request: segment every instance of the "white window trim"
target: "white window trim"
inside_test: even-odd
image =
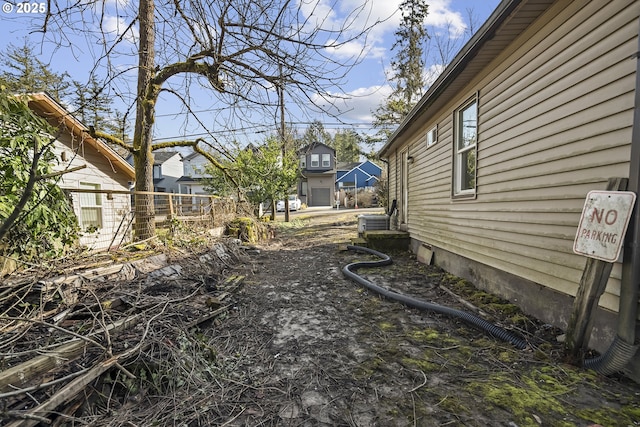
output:
[[[83,209],[91,209],[97,211],[98,220],[99,224],[96,228],[99,230],[104,227],[102,195],[101,193],[80,193],[79,196],[80,217],[79,219],[82,229],[88,228],[88,225],[84,223],[83,216]],[[102,185],[95,183],[79,182],[79,189],[100,190]]]
[[[427,132],[425,139],[427,148],[431,147],[433,145],[437,144],[438,140],[438,127],[439,126],[435,125]]]
[[[320,165],[320,158],[319,154],[311,154],[311,167],[319,167]]]
[[[326,167],[329,168],[331,164],[331,158],[330,154],[326,153],[324,154],[322,154],[322,167]]]
[[[478,134],[478,100],[475,96],[463,104],[454,111],[454,141],[453,194],[453,198],[470,198],[475,197],[477,184],[477,156]],[[460,128],[460,115],[466,110],[475,103],[476,114],[475,137],[475,142],[462,149],[458,148],[462,132]],[[463,170],[461,167],[461,159],[463,154],[475,149],[475,161],[476,163],[475,170],[474,188],[464,189],[461,188]]]

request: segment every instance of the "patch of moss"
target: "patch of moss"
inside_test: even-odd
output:
[[[391,331],[396,329],[395,325],[391,323],[387,322],[380,322],[378,325],[378,326],[382,331],[386,332]]]
[[[509,351],[505,350],[498,353],[497,357],[501,362],[506,363],[511,363],[515,362],[518,358],[519,356],[513,351]]]
[[[380,368],[385,362],[381,357],[377,356],[373,358],[363,362],[356,368],[354,375],[354,379],[368,379],[373,376],[374,373],[380,369]]]
[[[519,307],[513,304],[504,301],[498,298],[498,302],[492,302],[487,305],[487,307],[495,311],[504,315],[509,316],[516,317],[516,315],[520,315],[521,311]]]
[[[432,362],[432,361],[426,359],[419,359],[406,357],[401,359],[401,363],[405,366],[414,367],[424,373],[433,372],[439,372],[442,368],[441,364]]]
[[[516,417],[515,422],[522,426],[537,426],[538,424],[531,414],[556,414],[560,417],[567,413],[564,405],[554,397],[556,393],[549,390],[554,390],[553,386],[558,386],[557,382],[551,380],[551,384],[547,384],[546,379],[539,381],[531,377],[524,377],[521,384],[514,381],[513,375],[509,373],[498,373],[490,376],[488,380],[481,382],[475,382],[467,386],[468,391],[483,397],[487,403],[504,409],[510,412]],[[562,392],[566,391],[565,387],[560,387]],[[565,426],[572,426],[570,422]]]
[[[629,407],[617,408],[605,407],[577,410],[576,415],[589,422],[598,424],[604,426],[615,426],[620,425],[629,426],[636,425],[640,419],[640,408],[636,407]]]
[[[518,309],[519,310],[512,315],[508,317],[508,320],[514,324],[514,325],[523,326],[529,324],[530,320],[526,315],[525,315]]]
[[[438,407],[443,410],[450,413],[458,415],[470,412],[469,411],[468,407],[464,405],[462,401],[455,397],[451,396],[447,396],[438,403]]]
[[[432,342],[439,339],[440,335],[439,331],[429,328],[425,328],[427,329],[414,330],[409,333],[410,338],[417,342]]]

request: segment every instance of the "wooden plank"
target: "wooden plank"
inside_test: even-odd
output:
[[[105,361],[100,362],[83,375],[73,380],[49,399],[23,415],[27,419],[13,422],[6,427],[31,427],[35,426],[47,415],[56,408],[61,405],[70,401],[89,384],[117,363],[122,356],[115,356]]]
[[[605,290],[613,265],[614,264],[592,258],[588,258],[582,275],[577,293],[574,301],[573,308],[566,331],[565,351],[567,356],[574,360],[579,360],[587,349],[593,324],[593,313],[597,308],[599,300]],[[628,178],[610,178],[606,189],[610,191],[624,191],[627,187]]]
[[[77,339],[60,346],[50,352],[33,358],[27,361],[0,372],[0,392],[5,392],[14,389],[25,384],[38,375],[48,371],[60,365],[76,358],[85,351],[85,347],[89,345],[88,341]],[[106,332],[111,333],[124,330],[138,323],[140,315],[136,315],[131,317],[118,321],[91,335],[95,336]]]

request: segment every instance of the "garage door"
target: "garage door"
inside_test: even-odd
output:
[[[331,193],[331,188],[313,188],[311,191],[311,206],[331,206],[331,201],[330,197]]]

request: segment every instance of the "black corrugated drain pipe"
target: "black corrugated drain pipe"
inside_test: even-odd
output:
[[[418,299],[394,292],[382,287],[378,286],[358,275],[354,271],[360,268],[367,267],[378,267],[388,265],[392,263],[391,259],[388,255],[372,249],[359,246],[348,245],[346,249],[358,252],[363,252],[378,256],[381,260],[356,262],[346,265],[342,270],[344,275],[368,289],[373,291],[389,299],[400,302],[406,306],[424,311],[430,311],[458,318],[489,333],[494,337],[510,343],[519,349],[523,349],[528,346],[527,342],[502,328],[474,315],[463,311],[440,305],[426,302]]]

